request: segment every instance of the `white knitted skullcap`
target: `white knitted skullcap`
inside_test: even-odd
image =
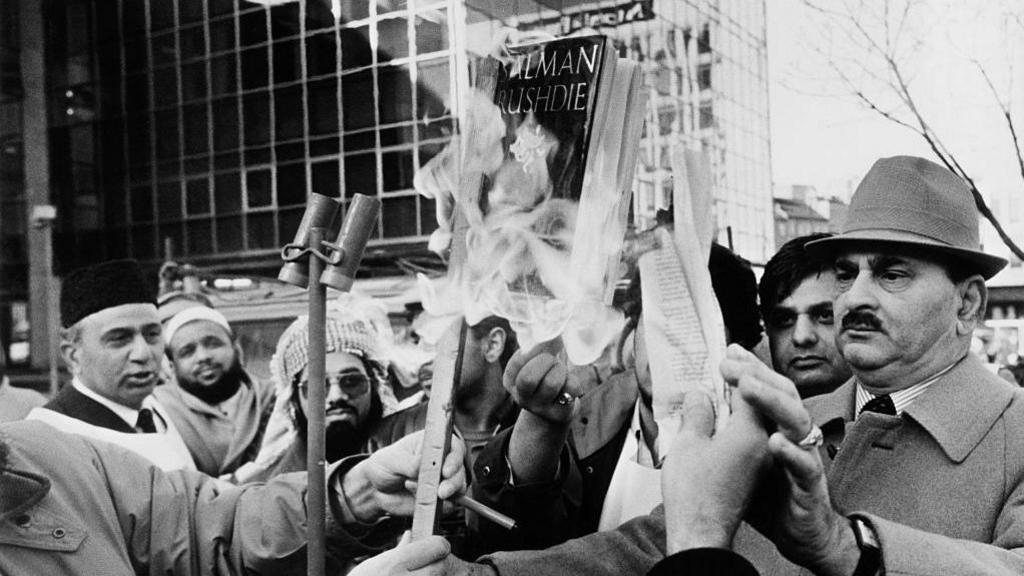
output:
[[[199,305],[187,308],[178,313],[169,320],[163,330],[164,341],[169,345],[175,333],[186,324],[194,321],[203,320],[212,322],[221,326],[231,335],[233,332],[225,316],[221,313],[211,308]]]

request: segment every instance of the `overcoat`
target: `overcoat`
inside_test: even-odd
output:
[[[1024,574],[1024,390],[994,376],[969,354],[910,405],[901,417],[870,414],[854,419],[855,384],[852,379],[830,394],[812,398],[805,403],[811,415],[826,434],[821,450],[833,504],[840,513],[864,517],[878,533],[887,576],[964,575],[992,576]],[[625,573],[645,573],[664,556],[665,538],[662,506],[651,514],[626,523],[614,531],[592,534],[540,552],[498,552],[483,559],[497,568],[501,575],[619,575]],[[810,573],[785,561],[767,540],[744,525],[734,546],[766,576]]]

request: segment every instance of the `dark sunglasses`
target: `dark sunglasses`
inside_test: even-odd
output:
[[[360,373],[346,373],[326,377],[325,382],[326,389],[329,390],[332,386],[337,387],[349,398],[361,396],[367,393],[370,388],[370,380],[368,376]],[[301,381],[298,386],[300,393],[303,397],[307,397],[309,386],[307,381]]]

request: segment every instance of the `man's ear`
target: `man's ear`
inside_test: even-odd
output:
[[[970,335],[976,327],[980,325],[984,318],[987,306],[987,289],[982,275],[974,275],[960,282],[958,287],[959,305],[957,312],[957,334],[963,336]]]
[[[72,375],[77,375],[79,370],[79,354],[78,345],[67,338],[61,338],[60,347],[61,356]]]
[[[485,340],[484,357],[488,363],[498,363],[504,351],[508,335],[502,327],[495,327],[490,330]]]

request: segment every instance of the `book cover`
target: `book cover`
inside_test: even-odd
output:
[[[610,46],[604,36],[594,35],[565,38],[511,48],[507,58],[503,58],[497,67],[493,90],[494,100],[504,122],[506,130],[502,143],[506,159],[514,159],[495,174],[484,177],[481,196],[481,209],[486,215],[502,204],[511,204],[521,209],[530,208],[550,197],[576,201],[580,199],[605,53]],[[522,171],[518,174],[507,174],[509,170]]]

